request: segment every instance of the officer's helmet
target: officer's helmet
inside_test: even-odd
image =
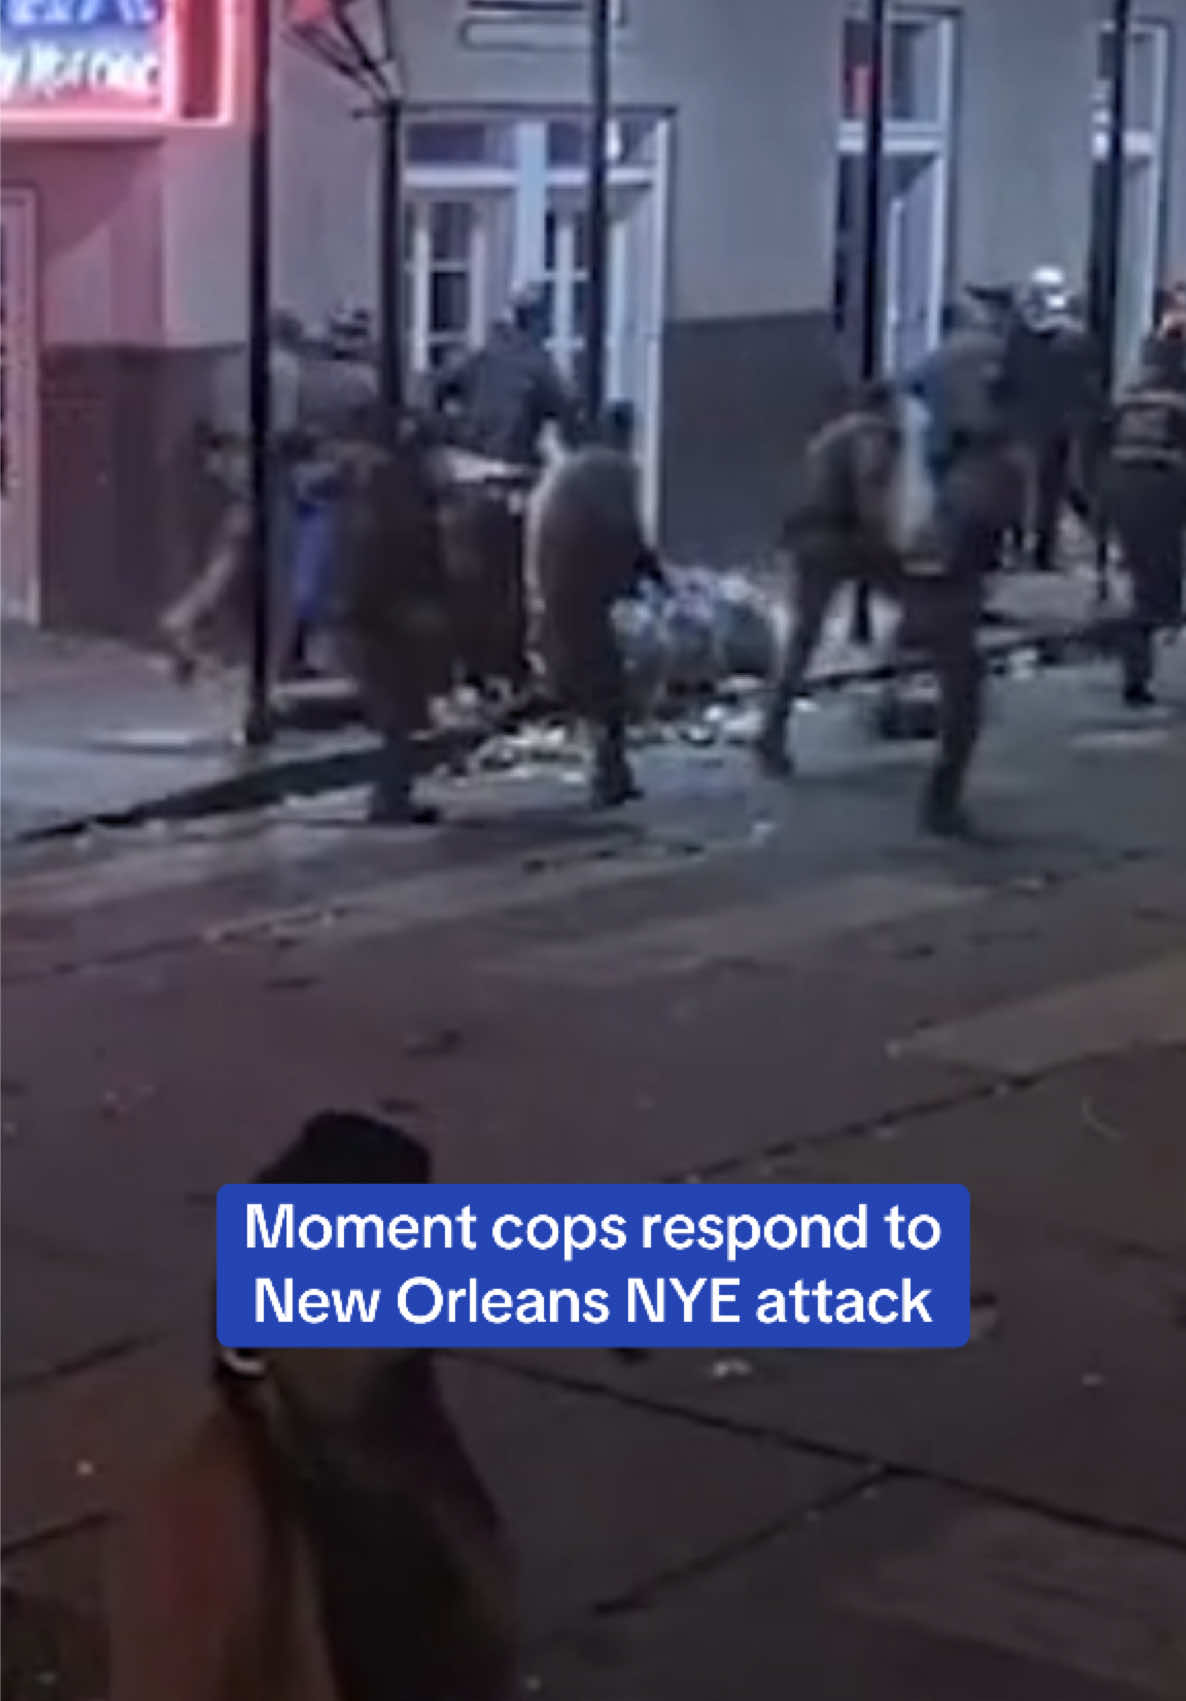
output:
[[[530,335],[543,338],[546,334],[548,322],[548,301],[546,287],[541,283],[532,283],[517,291],[511,302],[511,319],[516,328]]]
[[[1072,297],[1065,273],[1059,267],[1046,265],[1036,268],[1030,275],[1021,297],[1021,312],[1025,321],[1032,329],[1040,331],[1053,329],[1067,320],[1071,315]]]

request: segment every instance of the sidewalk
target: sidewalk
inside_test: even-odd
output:
[[[183,690],[176,685],[164,658],[100,639],[67,637],[4,625],[2,643],[3,760],[0,799],[3,838],[7,841],[95,818],[117,820],[130,812],[184,799],[196,813],[253,805],[275,791],[341,789],[366,778],[372,744],[357,722],[353,694],[343,681],[280,691],[278,701],[286,723],[266,751],[247,751],[240,740],[247,684],[240,670],[219,670]],[[1068,630],[1089,621],[1094,601],[1095,575],[1085,563],[1058,575],[1010,574],[997,581],[992,602],[1007,625]],[[811,676],[829,685],[871,670],[892,631],[896,611],[889,603],[874,600],[874,653],[849,642],[849,598],[839,599]]]
[[[93,637],[68,637],[5,624],[2,632],[0,811],[5,842],[90,818],[113,817],[178,795],[265,782],[269,774],[288,765],[330,763],[343,748],[343,738],[286,730],[264,752],[245,749],[241,731],[248,687],[240,670],[217,670],[184,689],[176,685],[165,658]],[[358,757],[357,732],[345,740],[347,755]]]

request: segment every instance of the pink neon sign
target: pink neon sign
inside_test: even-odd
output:
[[[185,0],[0,0],[0,108],[16,117],[102,117],[172,119],[178,111],[178,7]]]

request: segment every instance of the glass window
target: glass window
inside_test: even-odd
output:
[[[406,135],[407,157],[410,163],[431,164],[478,164],[486,162],[496,150],[492,148],[488,125],[480,122],[416,121],[408,123]]]
[[[430,245],[433,265],[449,262],[468,265],[473,211],[469,202],[434,201],[431,208]]]
[[[1158,67],[1166,61],[1160,50],[1164,27],[1144,26],[1133,29],[1129,38],[1127,87],[1126,92],[1127,128],[1131,130],[1152,130],[1157,116],[1158,98]],[[1095,92],[1095,113],[1096,121],[1109,126],[1114,71],[1116,56],[1114,30],[1106,24],[1099,32]]]
[[[611,120],[607,127],[607,159],[611,165],[633,164],[639,165],[652,163],[655,121],[647,117],[627,116]],[[587,127],[582,119],[552,119],[547,126],[548,165],[558,168],[584,167],[588,156]]]
[[[550,121],[547,127],[547,156],[549,166],[570,167],[583,165],[587,157],[586,125],[578,120],[559,119]]]
[[[937,122],[941,117],[943,17],[937,15],[891,18],[888,23],[885,59],[885,112],[887,119],[908,122]],[[842,108],[844,117],[853,121],[866,118],[868,107],[872,36],[867,19],[851,17],[844,19],[842,61]]]

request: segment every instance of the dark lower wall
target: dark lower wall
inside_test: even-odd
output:
[[[827,313],[669,323],[665,331],[661,495],[661,527],[665,551],[674,561],[746,565],[769,554],[794,477],[796,457],[809,435],[837,408],[846,390],[840,348]]]
[[[46,625],[140,639],[152,634],[164,603],[196,571],[217,513],[219,494],[204,471],[199,450],[198,422],[209,416],[215,374],[224,355],[219,351],[185,351],[111,347],[53,347],[43,353],[41,393],[41,561],[43,617]]]

